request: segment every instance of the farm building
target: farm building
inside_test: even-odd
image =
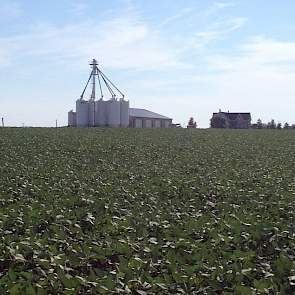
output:
[[[162,115],[143,109],[134,108],[130,108],[129,111],[129,126],[133,128],[168,128],[172,126],[172,119]]]
[[[130,108],[128,99],[127,101],[124,95],[109,79],[98,67],[97,61],[95,59],[89,64],[93,67],[89,78],[80,98],[76,102],[76,111],[71,110],[68,114],[68,127],[99,127],[146,128],[168,128],[172,127],[172,119],[162,115],[143,109]],[[92,82],[92,92],[89,100],[84,100],[84,95],[88,86],[91,80]],[[98,84],[100,95],[99,99],[96,98],[96,84]],[[104,100],[104,96],[105,90],[110,97],[108,100]]]
[[[222,112],[221,110],[217,113],[213,113],[211,120],[211,127],[214,128],[224,128],[243,129],[247,129],[251,127],[251,114],[249,113],[240,113]]]

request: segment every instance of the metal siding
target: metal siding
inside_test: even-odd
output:
[[[94,101],[90,101],[89,104],[89,126],[94,127],[95,125],[95,120],[96,106],[96,102]]]
[[[103,127],[106,126],[107,123],[106,118],[106,113],[107,109],[106,108],[106,103],[108,102],[101,100],[96,101],[96,106],[95,123],[96,121],[95,125],[99,127]]]
[[[125,128],[129,126],[129,101],[121,100],[120,103],[120,126]]]
[[[89,123],[89,105],[88,101],[81,100],[77,100],[76,105],[77,126],[78,127],[88,127]]]
[[[135,121],[135,128],[143,128],[143,120],[139,118],[136,118]]]
[[[161,121],[159,120],[155,120],[154,123],[154,127],[157,128],[161,128]]]
[[[68,113],[68,126],[71,127],[76,127],[76,113],[72,111],[71,111],[69,112]]]
[[[170,120],[164,120],[164,128],[170,128],[171,123]]]
[[[107,125],[110,127],[119,127],[120,125],[120,101],[113,100],[109,100],[108,102],[107,100]]]
[[[152,120],[150,119],[146,119],[145,122],[145,128],[152,128]]]

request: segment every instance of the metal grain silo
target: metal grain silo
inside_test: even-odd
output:
[[[121,102],[114,99],[110,99],[112,100],[107,101],[107,109],[107,126],[112,127],[120,127],[121,120],[120,119],[120,110]]]
[[[96,100],[95,118],[95,125],[101,127],[103,127],[107,125],[107,116],[106,111],[107,113],[107,108],[106,106],[107,102],[101,99],[97,101]]]
[[[68,126],[71,127],[76,127],[76,112],[75,112],[72,110],[68,112]]]
[[[84,100],[80,100],[80,99],[76,101],[76,113],[77,123],[77,127],[88,127],[89,125],[89,102]]]
[[[90,101],[89,102],[89,126],[94,127],[95,125],[95,120],[96,106],[96,102],[92,100]]]
[[[120,103],[120,126],[124,128],[128,127],[129,125],[129,101],[123,100],[121,100]]]

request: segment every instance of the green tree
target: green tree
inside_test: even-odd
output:
[[[290,127],[288,123],[287,122],[285,123],[283,128],[285,129],[289,129]]]
[[[257,128],[259,129],[263,129],[263,124],[261,119],[259,118],[257,121]]]
[[[267,128],[272,129],[276,129],[276,124],[273,118],[269,123],[268,121]]]
[[[192,116],[189,120],[187,127],[188,128],[196,128],[197,126],[197,124],[193,117]]]
[[[277,129],[281,130],[282,128],[282,124],[280,123],[277,124]]]

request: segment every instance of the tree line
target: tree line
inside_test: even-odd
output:
[[[284,125],[281,123],[280,122],[276,123],[274,119],[266,123],[263,123],[261,119],[258,119],[256,124],[253,125],[254,128],[261,129],[295,129],[295,124],[290,125],[288,122],[284,123]]]
[[[283,124],[279,122],[277,124],[274,119],[266,123],[263,123],[261,119],[258,119],[256,123],[257,124],[252,124],[250,128],[257,129],[294,129],[295,131],[295,124],[290,124],[286,122]],[[215,116],[217,117],[213,117],[210,121],[210,127],[213,128],[227,128],[229,127],[226,120],[222,117],[221,117]],[[189,120],[186,128],[197,128],[197,123],[192,116]]]

